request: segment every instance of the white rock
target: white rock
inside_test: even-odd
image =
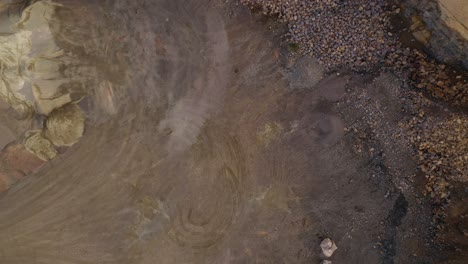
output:
[[[334,251],[338,249],[338,248],[335,244],[330,238],[327,238],[323,240],[320,245],[323,253],[326,257],[330,257],[333,255]]]

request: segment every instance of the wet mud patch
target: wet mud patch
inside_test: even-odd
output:
[[[405,198],[403,194],[400,194],[396,200],[393,207],[388,216],[386,220],[388,224],[387,230],[385,236],[386,237],[382,242],[382,247],[384,251],[383,263],[388,264],[395,263],[394,257],[395,257],[397,249],[396,238],[397,229],[402,223],[403,218],[406,216],[408,208],[408,203]]]

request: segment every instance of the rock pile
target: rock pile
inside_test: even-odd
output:
[[[390,51],[392,41],[395,36],[386,33],[385,29],[390,23],[385,11],[385,0],[370,1],[366,0],[346,1],[335,0],[315,1],[291,0],[287,1],[269,0],[242,0],[242,2],[253,9],[261,9],[263,14],[279,16],[280,20],[288,24],[289,32],[289,39],[300,53],[310,55],[318,59],[327,71],[346,66],[356,70],[371,70],[376,63],[383,62],[386,53]]]
[[[433,97],[438,98],[458,106],[468,107],[468,74],[465,72],[458,72],[444,64],[438,63],[430,59],[424,54],[416,50],[413,50],[414,58],[412,63],[413,67],[409,69],[411,75],[409,76],[413,86],[426,91],[430,93]]]
[[[14,109],[19,118],[33,122],[33,118],[44,120],[45,128],[36,124],[31,130],[27,131],[22,139],[12,144],[11,137],[2,136],[9,142],[0,142],[0,192],[6,190],[22,177],[29,173],[37,171],[44,163],[56,157],[59,153],[60,147],[69,147],[76,143],[84,133],[85,121],[85,115],[77,104],[86,94],[84,90],[85,82],[81,72],[87,72],[73,56],[59,47],[56,43],[49,22],[54,20],[57,5],[49,1],[34,1],[20,15],[7,21],[8,27],[0,27],[0,63],[2,67],[0,78],[0,105],[4,109]],[[15,6],[19,3],[0,4],[0,16],[5,16],[11,5]],[[32,167],[24,172],[21,166]],[[8,131],[0,127],[1,132]]]
[[[468,107],[468,74],[455,71],[446,65],[438,63],[430,59],[423,53],[414,48],[405,47],[400,43],[398,34],[391,32],[391,17],[400,15],[401,11],[400,7],[388,5],[388,0],[360,0],[352,1],[330,0],[316,1],[294,0],[240,0],[253,10],[260,10],[264,15],[278,16],[280,20],[288,25],[288,36],[291,51],[317,58],[327,71],[332,71],[342,68],[349,68],[355,71],[371,71],[384,68],[391,70],[403,78],[409,78],[414,86],[429,92],[433,96],[459,106]],[[412,32],[414,38],[424,43],[427,31],[419,20],[415,20],[407,29]]]
[[[447,116],[436,104],[422,96],[423,92],[459,108],[468,109],[468,72],[436,61],[419,48],[428,45],[431,34],[420,18],[414,16],[409,19],[401,19],[403,11],[394,1],[380,0],[356,0],[352,1],[332,0],[239,0],[254,11],[259,11],[268,16],[276,16],[289,27],[287,35],[290,52],[302,55],[308,55],[317,59],[327,72],[339,71],[343,69],[350,69],[355,72],[388,71],[399,77],[402,83],[409,84],[413,89],[406,91],[406,97],[399,99],[412,101],[409,105],[412,117],[402,122],[400,126],[403,135],[414,148],[418,159],[418,164],[425,177],[425,193],[430,199],[433,209],[434,222],[443,224],[447,206],[450,202],[450,185],[454,182],[468,183],[468,119],[463,114],[455,113]],[[401,21],[408,20],[408,25],[399,25],[398,32],[393,26],[395,20]],[[423,110],[436,109],[437,117],[428,117]]]
[[[438,63],[426,54],[416,49],[406,48],[398,43],[394,52],[388,55],[385,61],[385,67],[389,69],[403,79],[408,80],[413,87],[427,92],[434,97],[451,103],[457,106],[468,107],[468,74],[454,69],[447,65],[442,63]]]
[[[422,171],[425,172],[429,179],[442,178],[446,176],[450,177],[449,180],[464,182],[468,182],[468,118],[465,116],[458,116],[454,115],[438,124],[419,142],[419,159],[426,161],[421,167]],[[448,194],[440,193],[442,197]]]
[[[433,102],[422,97],[412,96],[413,105],[420,109],[413,117],[406,121],[402,121],[399,125],[404,135],[410,144],[414,147],[416,156],[420,170],[425,177],[423,194],[430,199],[434,227],[442,230],[447,222],[447,209],[453,203],[452,199],[453,185],[467,184],[468,180],[468,118],[464,115],[460,113],[453,113],[446,115],[445,110],[438,106]],[[432,114],[426,114],[425,111],[434,111],[441,114],[435,116]]]
[[[434,221],[440,223],[444,223],[445,213],[444,208],[450,203],[451,189],[451,182],[455,182],[468,183],[468,117],[458,114],[452,114],[447,118],[436,120],[431,117],[426,117],[424,111],[420,110],[418,115],[407,122],[400,125],[406,133],[407,138],[417,151],[418,161],[420,168],[426,179],[424,194],[431,199],[433,206]]]

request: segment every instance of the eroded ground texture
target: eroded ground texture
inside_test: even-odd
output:
[[[422,172],[417,140],[442,135],[406,128],[436,123],[443,127],[449,125],[465,131],[466,115],[440,102],[433,103],[410,85],[398,72],[374,70],[371,74],[342,68],[332,71],[318,59],[307,56],[291,56],[291,46],[280,44],[286,28],[273,19],[256,14],[236,1],[130,0],[94,1],[3,1],[0,5],[3,14],[0,40],[12,45],[0,47],[1,72],[0,131],[0,263],[13,264],[59,263],[68,264],[107,263],[112,264],[197,263],[320,263],[326,259],[336,263],[466,263],[466,187],[463,172],[456,174],[457,189],[445,186],[436,174],[432,186]],[[420,150],[439,161],[438,151],[457,156],[451,148],[457,141],[463,148],[466,133],[436,150]],[[319,243],[325,238],[332,238],[338,247],[330,259],[323,255]],[[441,217],[435,216],[447,203],[452,208]],[[445,189],[427,193],[426,186]],[[440,205],[434,207],[434,199],[442,199]],[[449,196],[457,205],[448,203]]]

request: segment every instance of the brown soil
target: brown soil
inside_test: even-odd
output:
[[[370,64],[358,70],[338,66],[336,72],[323,63],[323,57],[291,56],[291,46],[279,43],[287,30],[274,19],[252,13],[236,1],[185,1],[163,0],[141,1],[117,0],[108,2],[63,0],[53,27],[57,43],[89,69],[94,84],[80,104],[86,115],[86,131],[78,143],[45,164],[18,144],[10,144],[2,156],[24,175],[30,175],[0,195],[0,262],[9,264],[50,263],[270,263],[320,263],[326,257],[321,253],[320,241],[330,237],[339,247],[330,259],[335,263],[463,263],[466,258],[466,185],[461,164],[438,162],[440,158],[456,161],[463,149],[450,148],[456,143],[464,144],[464,137],[449,137],[445,143],[437,142],[445,132],[464,131],[464,114],[409,87],[412,82],[398,72],[385,71]],[[447,181],[433,181],[421,167],[429,161],[437,166],[432,178]],[[423,150],[423,160],[418,157],[423,142],[433,142]]]

